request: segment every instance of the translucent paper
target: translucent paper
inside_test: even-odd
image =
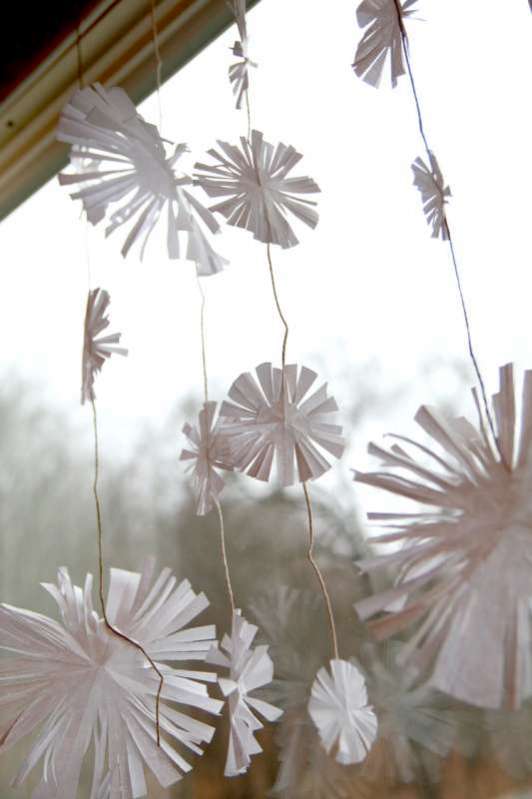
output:
[[[179,459],[188,463],[188,470],[192,476],[196,500],[196,515],[204,515],[210,511],[218,498],[225,484],[223,479],[219,473],[219,469],[226,468],[229,460],[228,448],[226,440],[220,427],[216,420],[217,402],[205,402],[199,414],[197,427],[186,423],[182,429],[189,442],[189,448],[183,450]]]
[[[101,335],[109,326],[108,311],[110,303],[110,298],[108,292],[99,288],[89,291],[87,300],[84,329],[84,338],[82,358],[82,374],[81,403],[95,400],[94,384],[95,376],[101,369],[106,360],[113,354],[127,355],[128,350],[118,346],[121,338],[121,333],[116,333]]]
[[[405,74],[405,69],[401,36],[401,30],[402,20],[414,13],[417,0],[397,0],[397,6],[395,0],[363,0],[357,10],[357,20],[360,27],[366,29],[356,51],[353,67],[356,74],[372,86],[377,87],[380,83],[387,61],[389,62],[391,83],[392,87],[396,86],[398,77]],[[400,17],[398,11],[400,7]]]
[[[424,214],[428,224],[432,229],[432,237],[448,240],[448,230],[445,221],[445,212],[444,208],[447,198],[451,196],[451,192],[448,186],[445,186],[442,174],[435,156],[430,152],[430,167],[420,158],[416,159],[412,165],[414,177],[414,185],[420,190]]]

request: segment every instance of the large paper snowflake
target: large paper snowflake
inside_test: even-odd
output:
[[[505,464],[490,443],[483,420],[480,431],[464,418],[448,419],[433,409],[421,407],[415,419],[443,450],[442,454],[402,436],[394,437],[417,449],[418,460],[399,443],[387,450],[371,443],[369,452],[380,457],[389,470],[372,473],[355,472],[355,479],[430,507],[426,512],[370,514],[370,518],[385,524],[389,532],[373,540],[403,545],[398,551],[360,561],[360,568],[369,572],[398,566],[399,572],[395,587],[356,603],[357,611],[364,620],[375,616],[401,599],[398,609],[372,620],[370,626],[378,638],[385,638],[420,622],[399,658],[401,662],[411,661],[432,686],[459,699],[487,708],[518,707],[532,692],[531,604],[532,596],[532,505],[531,501],[532,371],[525,372],[521,415],[518,419],[512,365],[501,368],[501,390],[493,398],[499,446]]]
[[[75,169],[81,158],[97,165],[92,171],[83,168],[73,172],[59,174],[62,185],[74,185],[80,188],[71,195],[73,199],[81,199],[89,221],[95,224],[108,217],[107,236],[128,222],[131,226],[121,251],[125,257],[133,245],[140,242],[142,259],[147,242],[161,215],[166,217],[166,240],[168,256],[173,259],[182,257],[178,231],[186,232],[188,239],[186,257],[196,262],[198,274],[207,275],[220,271],[227,262],[214,251],[198,223],[200,219],[213,234],[219,231],[219,226],[212,214],[184,187],[193,183],[190,177],[176,173],[177,162],[187,148],[182,144],[177,145],[172,155],[167,158],[164,141],[155,126],[145,122],[125,92],[119,88],[105,89],[99,84],[76,91],[63,110],[57,131],[58,140],[71,144],[71,164]]]
[[[344,660],[334,659],[330,661],[331,674],[324,667],[320,669],[313,684],[308,707],[309,713],[320,735],[323,744],[328,754],[336,747],[336,760],[344,765],[362,762],[366,757],[377,736],[377,719],[372,707],[368,705],[367,691],[362,673],[352,664]]]
[[[250,144],[245,138],[241,137],[241,148],[218,140],[219,151],[213,148],[207,152],[218,162],[211,165],[196,163],[196,181],[210,197],[223,197],[222,201],[211,206],[209,210],[220,212],[230,224],[247,229],[261,242],[277,244],[284,248],[295,246],[298,241],[286,218],[288,211],[313,229],[319,220],[314,201],[304,199],[302,195],[313,194],[321,190],[310,177],[288,177],[290,173],[302,157],[293,147],[280,143],[276,147],[265,141],[261,132],[252,130]]]
[[[360,28],[367,28],[358,46],[355,56],[353,67],[356,74],[368,83],[375,87],[379,85],[387,58],[390,63],[391,85],[395,87],[399,76],[405,74],[403,55],[401,30],[402,20],[414,13],[417,0],[363,0],[357,10],[357,20]]]
[[[228,677],[219,677],[220,689],[228,700],[230,723],[230,736],[225,771],[225,776],[236,776],[245,772],[250,764],[251,756],[262,751],[254,734],[264,726],[253,711],[257,712],[269,721],[274,721],[281,716],[282,711],[265,701],[252,696],[251,692],[270,683],[273,677],[273,664],[267,652],[268,647],[263,645],[252,648],[252,644],[257,632],[257,627],[248,623],[241,615],[240,610],[233,612],[231,637],[224,636],[220,649],[213,647],[207,657],[207,662],[227,668],[229,672]]]
[[[435,156],[430,152],[430,166],[426,165],[422,158],[417,158],[412,165],[414,176],[414,185],[420,190],[424,214],[427,222],[432,229],[432,238],[441,237],[443,241],[448,239],[448,230],[445,221],[445,205],[447,198],[451,196],[450,188],[445,186],[444,179]]]
[[[190,449],[183,449],[179,460],[187,461],[189,465],[188,470],[192,474],[196,498],[196,513],[203,516],[212,509],[225,484],[218,470],[222,468],[227,468],[229,457],[227,443],[219,424],[215,421],[217,406],[217,402],[205,402],[199,414],[197,427],[186,423],[183,428],[183,432],[190,443]]]
[[[249,88],[249,66],[257,67],[255,63],[248,58],[248,38],[246,20],[246,0],[227,0],[229,7],[234,15],[237,26],[240,39],[235,42],[232,49],[233,54],[239,59],[236,63],[232,64],[229,69],[229,76],[236,102],[237,109],[241,108],[242,100]]]
[[[101,335],[109,325],[109,320],[107,315],[110,303],[110,298],[108,292],[99,288],[89,291],[86,308],[84,331],[84,340],[82,358],[82,376],[81,403],[95,400],[94,385],[95,375],[100,371],[105,361],[113,354],[127,355],[128,350],[118,346],[121,337],[121,333]]]
[[[0,752],[6,751],[28,734],[40,729],[14,783],[20,784],[42,758],[43,780],[36,797],[77,797],[82,762],[92,742],[94,749],[94,795],[107,795],[112,799],[129,799],[146,795],[144,767],[148,768],[164,788],[174,783],[191,767],[174,746],[178,743],[200,755],[202,743],[211,740],[214,728],[187,715],[184,709],[188,706],[218,714],[223,703],[210,698],[202,681],[215,682],[215,673],[177,669],[164,665],[160,661],[204,660],[215,636],[214,626],[192,627],[186,626],[209,604],[204,594],[195,594],[187,580],[178,584],[167,568],[154,581],[154,566],[150,560],[142,574],[112,569],[106,607],[110,625],[140,644],[157,665],[164,678],[160,709],[161,747],[157,747],[155,706],[160,679],[137,647],[113,634],[92,608],[92,575],[87,575],[83,589],[73,585],[66,569],[59,569],[57,584],[43,584],[59,606],[63,624],[40,614],[6,605],[0,606],[0,648],[11,654],[0,662],[0,706],[7,721],[0,728]],[[104,763],[110,772],[105,779]]]
[[[231,450],[230,466],[260,480],[269,480],[275,457],[280,481],[283,486],[290,486],[296,481],[312,480],[323,474],[331,465],[323,453],[328,453],[339,459],[344,449],[341,426],[331,423],[331,417],[339,409],[334,398],[328,396],[326,383],[309,395],[318,375],[304,366],[287,365],[284,371],[273,367],[271,363],[263,363],[256,368],[256,378],[250,373],[241,374],[229,389],[229,396],[233,402],[223,402],[219,415],[224,418],[223,429]]]

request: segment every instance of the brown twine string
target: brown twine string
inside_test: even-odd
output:
[[[330,629],[334,659],[339,659],[338,640],[331,599],[326,584],[324,577],[314,557],[313,551],[314,545],[314,532],[312,508],[308,490],[307,483],[303,481],[302,485],[306,504],[308,519],[309,540],[308,559],[316,574],[325,602],[328,616]]]
[[[282,347],[282,379],[284,382],[284,375],[286,363],[286,354],[289,331],[289,327],[280,305],[276,284],[273,264],[271,254],[271,244],[267,243],[266,247],[267,251],[267,257],[272,289],[276,308],[284,329],[284,333]]]
[[[162,68],[163,64],[160,52],[158,32],[155,8],[155,0],[150,0],[150,7],[152,31],[156,69],[157,99],[158,104],[159,126],[159,132],[162,136],[162,105],[161,100]]]
[[[465,325],[469,355],[479,384],[484,408],[491,433],[502,463],[510,471],[510,466],[507,462],[499,442],[494,423],[490,409],[485,385],[475,353],[472,340],[471,326],[464,295],[451,231],[443,203],[442,204],[443,226],[448,241],[450,253]],[[410,59],[408,38],[401,12],[400,0],[393,0],[397,16],[404,56],[417,115],[418,127],[427,155],[429,168],[431,163],[431,149],[425,132],[422,113]]]
[[[248,142],[251,142],[251,106],[249,94],[249,85],[245,92],[245,98],[247,118],[247,138]]]
[[[156,726],[157,746],[160,747],[160,702],[164,679],[163,675],[153,660],[139,643],[114,627],[109,621],[107,615],[104,594],[104,567],[103,544],[103,529],[101,513],[101,508],[98,490],[99,468],[99,454],[97,414],[95,400],[91,400],[93,420],[94,444],[94,469],[93,494],[95,502],[98,539],[99,592],[100,603],[105,625],[111,633],[132,645],[142,653],[159,678],[159,684],[156,696]]]
[[[225,577],[226,586],[232,613],[235,613],[235,607],[234,594],[231,581],[227,553],[226,548],[224,519],[220,503],[217,497],[214,497],[214,503],[218,513],[220,532],[220,544]]]
[[[201,341],[202,369],[203,380],[204,400],[206,404],[209,400],[208,389],[207,357],[206,352],[205,314],[205,310],[206,300],[205,296],[199,275],[196,275],[197,283],[201,299],[200,321]]]

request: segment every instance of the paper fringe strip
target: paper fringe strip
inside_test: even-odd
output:
[[[110,303],[110,297],[107,291],[97,288],[89,291],[87,300],[84,329],[84,339],[82,359],[82,373],[81,404],[95,400],[94,384],[95,376],[101,369],[106,360],[113,354],[127,356],[128,350],[118,346],[121,338],[121,332],[100,336],[108,327],[110,323],[107,315]]]
[[[194,427],[187,423],[183,426],[183,431],[189,442],[190,449],[184,449],[181,454],[180,460],[188,462],[188,471],[192,476],[196,499],[196,515],[205,515],[211,510],[224,487],[225,483],[217,470],[229,468],[230,455],[227,441],[219,422],[215,421],[217,410],[217,402],[205,402],[198,416],[198,425]]]
[[[450,188],[444,184],[444,179],[435,156],[430,152],[430,166],[426,165],[422,158],[418,157],[412,165],[414,177],[414,185],[420,190],[424,214],[427,222],[432,229],[431,237],[436,238],[440,237],[444,241],[449,239],[447,227],[445,223],[445,205],[447,198],[451,196]]]
[[[242,105],[242,101],[249,88],[249,67],[255,67],[258,65],[248,58],[248,44],[249,40],[247,32],[246,15],[246,0],[227,0],[227,4],[234,15],[237,26],[240,39],[235,42],[232,49],[233,54],[240,60],[229,67],[229,77],[236,103],[236,108],[240,109]]]
[[[405,74],[400,23],[398,17],[399,5],[401,18],[405,19],[415,13],[415,5],[418,0],[397,0],[397,6],[395,0],[364,0],[357,9],[357,20],[360,28],[367,28],[358,46],[352,66],[356,74],[369,84],[375,87],[379,86],[384,70],[387,59],[389,59],[391,83],[392,87],[396,86],[398,77]]]

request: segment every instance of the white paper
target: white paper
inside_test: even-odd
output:
[[[281,486],[288,486],[296,482],[316,479],[332,466],[323,453],[327,453],[337,458],[341,457],[345,446],[341,427],[334,423],[338,407],[334,399],[327,394],[327,383],[311,393],[318,374],[303,366],[287,365],[282,379],[282,370],[273,367],[271,363],[262,363],[253,373],[245,373],[239,376],[228,391],[231,402],[223,402],[220,413],[231,456],[228,466],[263,481],[269,481],[275,459]]]
[[[118,346],[121,338],[121,333],[101,335],[109,326],[108,312],[110,303],[110,298],[108,292],[99,288],[89,291],[87,300],[84,329],[84,338],[82,358],[82,373],[81,404],[95,399],[94,384],[95,376],[101,369],[106,360],[113,354],[127,355],[129,350]]]
[[[234,44],[232,48],[232,52],[239,60],[229,67],[229,76],[236,102],[237,109],[241,108],[243,97],[248,92],[249,86],[249,68],[258,66],[248,58],[248,48],[249,40],[247,31],[246,16],[246,0],[227,0],[227,4],[234,15],[238,30],[239,38]]]
[[[377,87],[380,82],[388,59],[390,66],[390,75],[392,88],[396,86],[398,77],[405,74],[405,69],[402,46],[401,33],[396,3],[392,0],[363,0],[357,10],[357,20],[360,27],[366,29],[356,51],[353,67],[356,74],[372,86]],[[398,0],[403,20],[414,13],[417,0]]]
[[[367,704],[368,700],[363,674],[352,664],[342,659],[332,659],[330,663],[330,674],[325,667],[320,669],[312,686],[308,707],[309,713],[320,735],[323,745],[328,753],[336,748],[336,760],[345,765],[363,762],[377,737],[377,719],[372,707]]]
[[[214,160],[213,164],[196,163],[195,183],[203,188],[210,198],[224,198],[210,207],[211,211],[219,212],[227,219],[228,223],[248,230],[261,242],[277,244],[284,248],[295,246],[298,241],[286,218],[289,212],[311,228],[315,228],[318,221],[318,214],[314,207],[317,203],[304,197],[321,191],[318,186],[310,177],[289,177],[290,173],[302,157],[293,147],[280,143],[275,147],[264,140],[261,132],[253,129],[250,143],[242,136],[240,147],[218,140],[219,150],[212,149],[207,152]]]
[[[198,274],[207,275],[220,271],[227,262],[213,250],[200,227],[199,221],[213,233],[219,232],[219,226],[212,214],[184,187],[192,185],[192,178],[177,171],[177,164],[188,148],[183,144],[178,144],[171,155],[167,157],[165,142],[154,125],[145,122],[125,92],[117,87],[107,90],[98,84],[77,90],[62,111],[56,135],[59,140],[71,145],[71,165],[74,171],[58,175],[61,184],[76,187],[71,199],[80,199],[90,222],[95,225],[107,217],[106,236],[125,225],[129,230],[121,251],[124,258],[133,246],[139,245],[141,260],[148,240],[157,223],[166,225],[167,254],[172,260],[182,257],[179,232],[188,238],[188,257],[195,261]],[[95,165],[90,171],[85,167],[87,163]]]
[[[201,744],[211,740],[215,728],[186,714],[189,706],[219,714],[223,703],[210,698],[204,683],[217,680],[212,672],[172,668],[159,661],[204,661],[216,634],[213,626],[191,628],[186,626],[209,604],[203,594],[196,595],[186,580],[179,584],[167,568],[155,579],[152,560],[141,574],[112,569],[107,600],[107,611],[110,623],[144,648],[164,675],[160,713],[161,747],[156,746],[155,701],[160,679],[137,647],[110,632],[92,606],[92,575],[87,575],[83,589],[73,585],[66,569],[59,569],[57,584],[42,584],[58,604],[62,623],[37,613],[4,605],[0,605],[0,648],[9,654],[0,660],[0,708],[4,722],[0,728],[1,754],[29,734],[35,734],[29,751],[13,784],[20,785],[35,766],[43,760],[43,780],[34,795],[35,799],[73,799],[77,794],[83,760],[92,742],[95,750],[93,798],[130,799],[147,795],[143,769],[148,768],[164,788],[176,782],[191,766],[176,746],[201,754]],[[106,762],[110,773],[104,774]]]
[[[224,776],[237,776],[248,770],[252,755],[262,751],[254,735],[263,725],[256,713],[271,721],[276,721],[283,712],[271,704],[253,696],[252,692],[270,683],[273,678],[273,664],[268,654],[268,646],[251,647],[257,631],[257,627],[248,623],[241,615],[240,610],[233,612],[231,637],[224,636],[220,649],[213,647],[207,656],[207,662],[227,668],[229,672],[228,676],[219,678],[220,689],[228,701],[230,724],[230,736]]]
[[[402,545],[398,551],[361,560],[358,565],[367,572],[395,569],[398,579],[393,587],[358,602],[355,607],[362,619],[372,619],[369,626],[378,638],[387,638],[417,625],[400,656],[401,663],[412,663],[429,685],[470,704],[488,708],[519,707],[532,692],[532,651],[531,628],[532,588],[532,510],[531,502],[532,372],[525,372],[520,417],[517,412],[512,364],[501,368],[501,390],[492,398],[499,445],[510,468],[506,468],[487,437],[485,419],[480,430],[463,418],[448,418],[433,408],[421,407],[415,419],[436,444],[427,446],[398,435],[389,450],[371,443],[369,451],[380,458],[386,468],[377,472],[355,472],[355,479],[429,507],[423,511],[369,514],[369,518],[385,527],[384,534],[373,536],[372,541]],[[401,597],[405,599],[394,612],[380,615]],[[473,391],[478,413],[481,407],[477,392]]]
[[[188,462],[188,471],[192,476],[196,499],[196,515],[204,515],[210,511],[223,489],[225,483],[218,470],[224,467],[228,460],[227,443],[216,420],[217,408],[217,402],[205,402],[199,414],[197,426],[192,426],[188,423],[184,425],[183,432],[188,440],[190,448],[184,449],[181,453],[180,460]]]
[[[449,187],[444,185],[444,179],[434,154],[430,152],[430,166],[426,165],[422,158],[418,157],[412,165],[414,177],[414,185],[420,190],[424,214],[428,224],[432,229],[432,237],[448,240],[448,232],[445,223],[445,211],[444,207],[447,200],[451,195]]]

